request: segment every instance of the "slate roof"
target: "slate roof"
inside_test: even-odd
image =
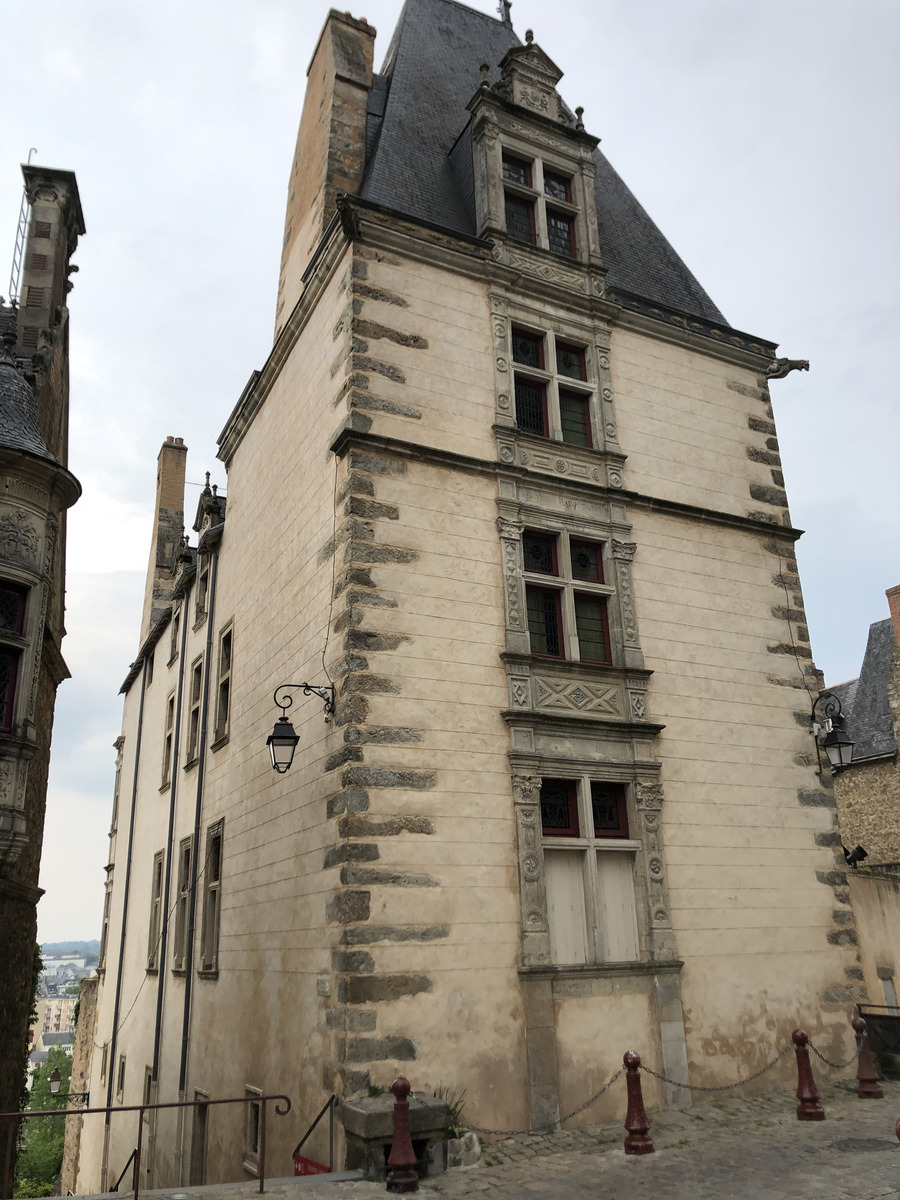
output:
[[[499,62],[510,48],[523,44],[512,29],[496,19],[451,0],[406,0],[380,74],[375,76],[369,98],[367,130],[367,167],[361,195],[370,201],[457,232],[476,234],[448,154],[470,118],[466,106],[479,87],[481,62],[491,65],[491,81],[499,79]],[[601,256],[608,270],[607,286],[718,324],[728,323],[598,148],[594,153]]]
[[[895,642],[892,620],[886,619],[870,625],[867,645],[859,679],[827,689],[839,697],[846,720],[845,727],[855,744],[853,762],[896,753],[897,747],[888,697],[892,659]]]
[[[4,334],[15,333],[15,313],[4,306],[0,312],[0,447],[23,451],[51,461],[56,461],[44,443],[38,428],[36,403],[33,391],[18,370],[12,353],[2,341]]]

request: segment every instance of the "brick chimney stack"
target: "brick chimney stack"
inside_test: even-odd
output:
[[[169,436],[162,445],[158,459],[155,515],[146,583],[140,639],[141,645],[168,602],[168,596],[172,586],[172,569],[181,546],[184,529],[184,497],[187,449],[182,438]]]
[[[373,73],[375,30],[367,22],[333,9],[329,12],[307,72],[308,80],[289,186],[276,317],[276,338],[300,296],[302,289],[301,277],[323,233],[336,210],[338,194],[358,192],[365,167],[367,101]]]
[[[888,600],[895,641],[900,647],[900,584],[886,590],[886,596]]]

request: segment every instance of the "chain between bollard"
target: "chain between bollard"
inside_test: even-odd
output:
[[[828,1059],[809,1041],[808,1048],[824,1063],[831,1068],[838,1070],[843,1069],[850,1066],[857,1061],[864,1047],[867,1043],[867,1033],[864,1032],[862,1036],[855,1052],[846,1062],[840,1063],[835,1063]]]
[[[770,1070],[790,1051],[794,1048],[792,1042],[781,1050],[774,1059],[758,1071],[748,1077],[726,1085],[704,1086],[688,1084],[672,1079],[655,1071],[641,1063],[640,1070],[660,1080],[669,1085],[691,1091],[706,1092],[720,1092],[729,1091],[755,1080]]]
[[[540,1135],[555,1131],[558,1126],[578,1115],[589,1107],[607,1091],[624,1073],[624,1068],[619,1068],[605,1084],[582,1104],[559,1119],[559,1121],[535,1128],[506,1130],[500,1129],[493,1129],[467,1124],[466,1128],[473,1132],[497,1136]],[[420,1096],[413,1093],[412,1098],[428,1107],[436,1107]]]

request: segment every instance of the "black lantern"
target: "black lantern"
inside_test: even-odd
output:
[[[304,682],[279,685],[274,694],[275,705],[281,709],[281,716],[277,719],[272,733],[267,740],[273,767],[278,773],[285,773],[290,769],[299,739],[292,724],[287,718],[286,713],[293,702],[292,691],[300,689],[304,695],[316,695],[324,701],[324,715],[327,723],[335,712],[335,689],[333,685],[315,685]]]
[[[286,773],[291,767],[295,750],[299,740],[292,724],[282,712],[282,716],[277,719],[272,733],[267,740],[273,768],[279,773]]]
[[[49,1086],[51,1094],[55,1096],[59,1093],[62,1077],[58,1068],[54,1068],[49,1077]]]
[[[823,692],[814,700],[812,708],[813,733],[816,740],[817,754],[819,745],[819,734],[825,732],[821,743],[826,752],[833,773],[852,765],[854,743],[845,729],[845,720],[839,698],[832,693]],[[817,719],[817,709],[820,709],[821,725]]]

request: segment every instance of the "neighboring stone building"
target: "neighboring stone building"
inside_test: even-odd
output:
[[[555,91],[561,72],[529,36],[523,45],[508,24],[448,0],[408,0],[380,75],[373,73],[374,29],[333,10],[312,59],[289,193],[273,352],[241,394],[218,443],[229,476],[228,505],[207,486],[195,516],[196,550],[180,543],[186,449],[172,437],[162,447],[140,650],[124,682],[91,1096],[96,1104],[248,1096],[250,1108],[163,1112],[146,1127],[146,1184],[157,1187],[233,1178],[258,1168],[257,1094],[287,1091],[296,1105],[288,1122],[269,1117],[270,1174],[288,1171],[292,1145],[333,1089],[348,1097],[407,1073],[417,1088],[464,1087],[468,1119],[498,1129],[552,1123],[587,1099],[634,1048],[672,1079],[704,1086],[741,1080],[768,1062],[801,1022],[831,1058],[849,1052],[848,1009],[862,977],[828,779],[819,781],[808,710],[820,682],[811,658],[767,380],[776,346],[730,327]],[[131,1115],[83,1125],[78,1191],[102,1190],[121,1172],[135,1143]],[[290,712],[299,740],[291,771],[273,773],[265,744],[277,715],[272,692],[287,681],[337,688],[334,718],[323,721],[323,700],[296,692]],[[690,1094],[646,1079],[648,1104],[686,1104]],[[618,1092],[579,1119],[622,1113]],[[786,1085],[789,1063],[756,1086]]]
[[[850,850],[860,844],[868,854],[863,869],[848,872],[869,1001],[876,1005],[897,1006],[897,979],[900,975],[900,764],[898,760],[898,730],[900,726],[900,585],[886,591],[891,618],[872,623],[859,679],[827,689],[841,699],[846,730],[854,742],[852,765],[835,775],[834,790],[843,842]]]
[[[50,747],[56,689],[69,674],[60,651],[64,635],[66,511],[80,495],[79,483],[68,470],[69,330],[67,299],[71,258],[85,228],[74,174],[30,165],[22,167],[28,203],[18,308],[0,304],[0,964],[0,1113],[18,1109],[26,1062],[36,939],[36,909]]]

